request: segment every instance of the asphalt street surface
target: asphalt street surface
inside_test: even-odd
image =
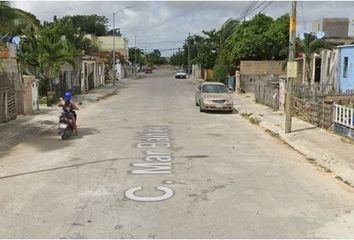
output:
[[[232,114],[216,113],[200,113],[194,102],[195,84],[189,79],[174,79],[173,71],[161,69],[136,80],[126,82],[116,95],[84,108],[78,112],[79,136],[63,141],[58,137],[55,127],[32,141],[21,144],[0,159],[0,238],[310,238],[329,237],[334,238],[354,238],[354,190],[310,163],[301,155],[257,126],[252,124],[236,112]]]

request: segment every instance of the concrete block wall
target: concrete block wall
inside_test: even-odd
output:
[[[11,88],[20,89],[22,86],[22,82],[17,63],[16,59],[0,59],[0,88]]]
[[[321,19],[313,22],[313,31],[316,32],[321,32],[319,31],[325,32],[326,39],[327,38],[344,38],[348,37],[349,25],[349,19],[347,18],[323,18]]]
[[[240,74],[243,75],[283,75],[285,74],[284,61],[241,61],[240,66]]]
[[[33,113],[32,100],[33,99],[32,92],[32,85],[35,80],[35,76],[31,75],[32,76],[26,76],[26,75],[22,77],[24,82],[23,85],[23,114],[29,114]]]

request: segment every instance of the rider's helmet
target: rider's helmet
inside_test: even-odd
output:
[[[65,92],[64,97],[65,101],[70,101],[72,96],[72,93],[70,92]]]

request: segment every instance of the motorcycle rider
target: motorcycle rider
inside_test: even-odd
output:
[[[76,122],[77,118],[76,112],[73,110],[79,109],[76,105],[71,99],[72,99],[72,93],[70,92],[65,92],[64,96],[64,100],[63,98],[60,98],[60,102],[58,106],[62,108],[65,113],[69,114],[70,118],[71,118],[73,127],[76,135],[78,134],[77,130],[77,126]]]

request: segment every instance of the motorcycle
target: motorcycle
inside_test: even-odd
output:
[[[62,140],[66,140],[68,138],[73,134],[74,130],[72,119],[74,116],[74,114],[69,112],[63,111],[62,111],[60,116],[59,119],[58,134],[61,135]]]

